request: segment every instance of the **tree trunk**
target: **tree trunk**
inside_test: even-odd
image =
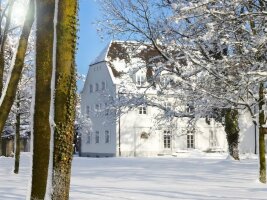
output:
[[[5,65],[5,52],[4,54],[6,40],[8,31],[10,24],[11,19],[11,15],[14,3],[14,0],[12,0],[9,2],[8,9],[8,13],[6,19],[5,27],[4,28],[3,33],[1,33],[1,39],[0,37],[1,42],[0,49],[0,99],[2,95],[3,85],[4,71]],[[2,133],[3,129],[4,128],[0,129],[0,146],[2,146]],[[0,155],[0,156],[4,154],[3,153],[1,150]],[[0,14],[4,15],[6,13],[4,12]],[[1,15],[2,19],[4,18]],[[0,109],[1,111],[1,107]]]
[[[55,0],[36,0],[37,16],[36,39],[36,81],[35,85],[36,87],[35,100],[33,122],[33,155],[32,178],[32,182],[31,199],[43,199],[45,198],[47,182],[49,162],[50,146],[50,140],[51,134],[49,118],[50,114],[51,90],[52,65],[53,51],[53,39],[54,31],[53,24],[54,16]]]
[[[57,43],[56,72],[55,99],[55,123],[56,125],[54,135],[54,146],[53,169],[53,189],[52,200],[65,200],[69,199],[69,193],[71,170],[71,165],[73,154],[74,121],[75,119],[76,91],[76,81],[75,58],[76,41],[77,19],[77,0],[59,0],[58,11],[57,38]]]
[[[232,156],[235,160],[239,160],[239,152],[238,148],[239,138],[239,132],[240,130],[238,124],[238,111],[233,109],[228,109],[226,110],[225,119],[225,130],[228,144],[228,148],[230,156]]]
[[[19,42],[18,50],[16,56],[15,62],[13,67],[9,81],[6,85],[7,88],[5,93],[1,97],[2,102],[0,106],[0,132],[1,134],[3,130],[11,108],[16,96],[16,92],[17,88],[21,75],[24,64],[24,61],[27,48],[28,40],[33,22],[34,20],[34,0],[31,0],[29,4],[29,8],[27,13]],[[1,63],[1,54],[0,56],[0,65]],[[1,83],[1,79],[0,77],[0,81]]]
[[[19,110],[20,106],[19,97],[18,100],[17,105],[16,122],[16,132],[15,139],[16,144],[15,148],[16,146],[15,153],[15,160],[14,173],[17,174],[18,174],[19,170],[20,156],[20,112]]]
[[[263,183],[266,183],[266,167],[265,150],[265,133],[263,125],[265,124],[264,103],[265,105],[264,92],[264,83],[262,82],[260,83],[259,92],[259,162],[260,166],[259,177],[259,181]]]

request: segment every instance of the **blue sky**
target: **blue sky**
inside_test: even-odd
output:
[[[97,3],[97,0],[79,0],[79,9],[80,7],[79,16],[79,23],[80,25],[78,34],[79,38],[78,43],[78,49],[76,57],[76,61],[78,70],[78,73],[87,75],[88,67],[90,63],[101,51],[108,43],[110,41],[106,40],[106,41],[101,40],[97,33],[96,29],[96,25],[92,24],[97,21],[96,20],[96,19],[101,17],[101,12],[99,11],[99,7]],[[80,92],[83,86],[79,81],[78,85],[78,89]]]

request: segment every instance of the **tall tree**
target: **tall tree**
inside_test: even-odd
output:
[[[7,119],[14,101],[15,100],[17,88],[21,77],[23,67],[28,44],[28,40],[30,35],[31,30],[34,19],[34,0],[29,1],[29,6],[20,38],[19,43],[19,44],[16,56],[14,66],[12,66],[11,71],[10,77],[7,82],[5,86],[5,93],[1,96],[0,103],[0,132],[2,133],[3,130]]]
[[[1,99],[3,86],[4,78],[5,59],[5,50],[6,42],[8,31],[10,27],[11,15],[14,3],[14,0],[10,0],[9,2],[3,10],[1,8],[1,19],[1,26],[5,20],[4,28],[2,29],[4,30],[0,29],[0,97]],[[0,146],[2,147],[2,129],[0,132]],[[2,155],[2,148],[0,150],[0,155]]]
[[[36,89],[35,94],[35,98],[33,126],[33,155],[32,178],[31,199],[43,199],[45,198],[47,182],[49,162],[50,144],[50,140],[51,134],[49,118],[50,116],[51,88],[52,67],[54,27],[53,24],[55,8],[55,0],[37,0],[36,3],[37,20],[36,31],[36,81],[35,85]]]
[[[126,1],[120,0],[101,0],[101,6],[103,7],[105,19],[101,23],[103,30],[110,34],[117,36],[128,36],[134,39],[149,41],[158,52],[164,58],[165,62],[161,62],[153,68],[154,73],[157,77],[163,71],[169,72],[171,76],[176,75],[173,79],[175,83],[180,85],[179,89],[183,89],[184,93],[186,97],[193,97],[193,101],[197,101],[198,107],[225,108],[233,108],[236,110],[246,110],[250,112],[252,119],[260,113],[253,113],[252,110],[262,110],[255,108],[260,108],[258,97],[260,82],[267,82],[267,76],[261,78],[258,74],[266,72],[266,43],[265,39],[266,31],[266,11],[267,7],[265,1],[257,0],[249,1],[245,0],[231,1],[225,1],[177,0],[140,1],[130,0]],[[186,65],[181,65],[180,60],[185,59]],[[265,165],[265,161],[260,163]],[[263,135],[260,140],[264,139]]]
[[[31,60],[30,61],[25,63],[26,67],[25,65],[22,76],[17,90],[16,99],[12,107],[11,112],[12,113],[14,113],[15,117],[15,144],[16,142],[15,149],[15,162],[14,173],[18,174],[19,170],[20,162],[20,152],[21,138],[25,139],[30,136],[27,134],[30,129],[30,110],[32,99],[32,91],[33,75],[33,71],[32,73],[33,68]],[[28,52],[32,54],[32,49],[28,47]],[[10,120],[11,115],[10,114],[8,120]],[[24,149],[26,148],[24,145]],[[24,144],[25,146],[25,141]]]
[[[76,75],[75,62],[76,42],[77,20],[77,0],[60,0],[58,6],[57,40],[56,51],[56,67],[55,90],[55,101],[54,105],[55,113],[54,120],[56,125],[54,132],[54,145],[53,168],[53,172],[52,185],[53,187],[52,200],[65,200],[69,199],[69,194],[71,170],[71,166],[73,151],[74,124],[75,120],[76,94]]]
[[[5,59],[5,49],[7,37],[8,32],[10,27],[11,17],[13,7],[15,0],[9,0],[7,7],[6,7],[8,11],[7,12],[4,29],[3,30],[1,33],[1,38],[0,53],[0,98],[2,95],[3,85],[4,77]],[[1,19],[2,19],[5,14],[5,10],[2,14]],[[2,23],[3,20],[1,20]]]

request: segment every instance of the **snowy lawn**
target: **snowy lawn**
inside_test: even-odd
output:
[[[246,199],[251,200],[255,199],[262,200],[267,198],[267,185],[260,184],[257,180],[257,174],[258,168],[257,159],[244,159],[239,162],[226,159],[226,156],[221,154],[207,154],[201,153],[187,154],[183,153],[175,157],[137,158],[74,158],[70,198],[72,200],[142,200],[166,200],[164,199],[187,200],[207,200],[211,199],[232,200],[242,200]],[[0,158],[0,200],[5,199],[24,200],[26,196],[29,177],[29,154],[22,154],[22,164],[19,175],[12,174],[13,162],[13,158]]]

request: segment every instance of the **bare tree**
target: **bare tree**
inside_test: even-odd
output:
[[[233,2],[231,1],[179,1],[175,0],[169,1],[127,0],[129,1],[115,0],[108,1],[102,0],[101,5],[104,11],[104,17],[101,30],[116,37],[136,39],[141,42],[147,41],[159,54],[162,58],[162,61],[152,67],[155,76],[160,76],[164,70],[169,73],[174,83],[180,85],[184,92],[186,99],[192,99],[201,110],[205,113],[208,108],[220,109],[227,108],[233,108],[239,110],[248,110],[252,117],[254,122],[261,126],[267,121],[261,104],[265,101],[258,93],[262,94],[263,89],[259,86],[267,81],[266,76],[260,76],[266,72],[266,40],[261,38],[265,34],[266,20],[266,2],[262,1],[251,1],[241,0]],[[262,169],[260,173],[260,181],[265,183],[265,162],[262,155],[264,147],[264,143],[260,141],[260,158],[262,165]],[[260,113],[264,121],[258,121],[256,116]],[[260,108],[258,113],[253,112],[254,108]],[[264,135],[259,139],[263,142]]]

